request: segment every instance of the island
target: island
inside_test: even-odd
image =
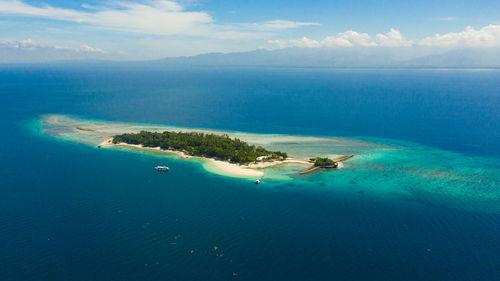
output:
[[[225,175],[247,178],[257,178],[261,179],[264,175],[263,169],[274,165],[291,163],[310,166],[314,164],[309,161],[289,157],[287,153],[279,151],[271,151],[259,146],[251,145],[237,138],[231,138],[225,134],[218,135],[212,133],[194,132],[172,131],[155,132],[147,131],[141,131],[136,133],[125,133],[109,137],[104,141],[99,143],[98,147],[122,146],[144,149],[158,150],[163,152],[176,154],[182,159],[194,158],[198,157],[207,161],[212,165],[202,165],[208,170],[217,173],[223,172]]]
[[[219,135],[211,133],[195,132],[167,131],[159,132],[141,131],[137,133],[125,133],[113,136],[98,145],[98,147],[111,146],[127,146],[145,149],[154,149],[177,154],[183,158],[199,157],[212,162],[218,169],[223,170],[231,174],[237,174],[242,176],[263,178],[264,174],[260,169],[279,164],[292,163],[305,165],[311,167],[299,174],[309,174],[324,168],[338,168],[341,161],[348,159],[353,156],[345,156],[333,160],[328,158],[320,157],[312,158],[308,160],[300,159],[290,158],[286,152],[268,150],[261,146],[250,145],[250,144],[237,138],[232,138],[225,134]]]
[[[328,168],[336,168],[338,164],[333,160],[327,157],[323,158],[321,157],[317,157],[315,158],[311,158],[310,161],[313,162],[315,167]]]
[[[311,157],[310,162],[314,164],[312,167],[301,172],[300,173],[301,175],[305,175],[313,173],[321,170],[322,169],[334,169],[339,168],[342,162],[354,157],[354,155],[344,155],[346,156],[342,156],[335,159],[331,159],[327,157],[318,157],[312,158]]]
[[[377,192],[401,195],[413,190],[402,189],[393,182],[402,181],[413,183],[422,183],[415,186],[425,189],[425,193],[435,194],[442,198],[471,200],[469,188],[473,185],[478,192],[473,199],[482,200],[486,199],[497,200],[489,191],[498,185],[494,176],[486,171],[481,176],[471,175],[474,170],[458,154],[454,156],[448,152],[425,146],[399,141],[392,141],[384,139],[364,139],[337,137],[303,136],[271,133],[263,134],[204,128],[184,127],[169,125],[99,120],[59,114],[46,114],[32,120],[29,127],[33,134],[44,136],[71,143],[98,148],[111,157],[115,156],[128,162],[123,165],[114,165],[108,169],[114,170],[118,169],[125,173],[133,172],[137,169],[145,169],[144,173],[150,172],[152,177],[165,177],[153,171],[155,166],[163,166],[171,168],[169,173],[174,176],[197,177],[206,172],[207,176],[217,175],[226,178],[238,179],[255,182],[260,180],[275,188],[302,188],[310,185],[320,187],[325,186],[360,191],[357,187],[368,186],[370,192]],[[163,149],[155,144],[128,144],[117,138],[113,144],[114,136],[126,134],[137,134],[142,131],[151,132],[193,132],[218,135],[240,140],[256,147],[260,146],[268,151],[281,151],[286,153],[287,159],[268,159],[264,156],[255,156],[256,161],[245,164],[232,163],[228,160],[188,155],[188,151]],[[473,158],[486,167],[491,167],[492,161]],[[391,183],[385,186],[385,181],[373,181],[374,176],[387,178]],[[436,187],[452,182],[454,189],[441,189]],[[135,165],[135,157],[144,158],[141,165]],[[448,159],[444,166],[438,159]],[[303,174],[307,169],[309,173],[317,172],[318,174]],[[337,163],[337,168],[331,165],[332,161]],[[347,159],[355,154],[357,159]],[[451,170],[447,166],[456,167]]]
[[[339,152],[353,151],[371,145],[363,141],[342,138],[286,135],[278,134],[257,134],[209,129],[180,127],[176,126],[155,124],[141,124],[84,119],[72,116],[51,114],[41,116],[39,125],[44,134],[65,140],[107,149],[114,149],[137,153],[149,154],[161,157],[166,157],[196,163],[208,172],[223,176],[243,179],[262,180],[264,176],[267,181],[282,181],[286,179],[298,179],[298,175],[305,171],[311,172],[343,167],[342,162],[353,156],[343,156]],[[156,162],[156,166],[166,166]]]
[[[144,147],[158,147],[163,150],[169,150],[180,151],[191,156],[197,156],[216,159],[242,165],[260,161],[284,160],[288,158],[288,154],[280,151],[270,151],[260,146],[251,145],[237,138],[232,139],[227,135],[219,135],[194,132],[175,132],[171,131],[155,132],[142,131],[138,133],[127,133],[114,136],[112,142],[115,144],[123,143],[137,145],[141,145]]]

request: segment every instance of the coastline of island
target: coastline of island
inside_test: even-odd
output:
[[[206,157],[189,155],[182,151],[170,149],[163,149],[159,147],[146,147],[140,144],[131,144],[123,142],[117,143],[113,143],[114,136],[111,136],[96,146],[100,148],[111,147],[128,147],[138,149],[158,151],[178,156],[181,159],[190,159],[194,158],[201,159],[208,162],[216,169],[223,173],[218,173],[218,171],[211,171],[221,174],[239,178],[262,178],[266,174],[259,169],[267,168],[273,166],[285,164],[298,164],[303,165],[306,167],[311,167],[315,164],[305,159],[294,158],[290,157],[283,160],[272,160],[263,162],[251,163],[244,165],[229,162]]]
[[[366,191],[385,196],[390,193],[405,196],[412,196],[413,187],[418,191],[435,194],[443,198],[455,198],[462,202],[470,202],[470,186],[475,188],[474,201],[497,200],[497,194],[489,192],[498,185],[496,169],[496,163],[487,158],[482,157],[468,158],[456,153],[405,141],[397,140],[357,137],[348,138],[344,137],[312,136],[277,134],[266,134],[206,128],[196,128],[157,124],[112,121],[57,114],[45,114],[33,120],[29,127],[35,135],[45,136],[64,141],[93,147],[100,146],[106,149],[146,155],[152,171],[155,166],[170,165],[171,171],[185,170],[187,164],[192,170],[198,167],[209,174],[230,178],[255,181],[262,178],[272,186],[281,184],[301,186],[314,183],[318,187],[326,186],[330,183],[345,191]],[[176,132],[213,134],[241,140],[251,146],[264,147],[272,151],[286,151],[289,156],[287,160],[253,163],[240,165],[208,158],[186,155],[182,151],[166,150],[156,147],[129,144],[112,144],[112,137],[121,134],[136,134],[142,131],[157,132]],[[183,157],[189,162],[178,166],[169,160],[180,161]],[[479,162],[483,167],[480,174],[475,173],[477,166],[470,164]],[[405,182],[412,190],[408,191],[400,188],[400,182]],[[441,185],[453,182],[453,189],[441,189]],[[332,162],[339,161],[337,169],[328,170],[327,166],[334,166]],[[316,159],[320,168],[311,160]],[[353,160],[343,161],[355,155]],[[197,175],[203,171],[192,171]]]
[[[331,151],[337,148],[352,147],[353,144],[363,147],[369,143],[350,139],[326,137],[280,135],[270,134],[266,135],[208,129],[188,128],[154,124],[141,124],[103,121],[90,119],[83,119],[72,116],[51,114],[41,116],[41,130],[47,135],[73,142],[99,147],[129,150],[131,152],[155,155],[162,155],[180,160],[184,159],[201,165],[204,170],[210,173],[226,177],[243,179],[262,180],[265,176],[266,180],[279,181],[289,180],[315,172],[321,171],[332,167],[318,166],[317,159],[337,159],[343,155]],[[340,162],[334,168],[344,167]]]

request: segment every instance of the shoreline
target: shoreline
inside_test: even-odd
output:
[[[295,164],[300,164],[308,166],[312,166],[313,164],[306,160],[294,158],[290,158],[280,161],[269,161],[256,163],[252,163],[247,165],[241,165],[206,157],[188,155],[182,151],[161,149],[160,147],[146,147],[139,145],[124,143],[120,143],[114,144],[112,141],[114,137],[108,137],[107,139],[97,145],[98,148],[113,147],[119,146],[126,147],[130,147],[140,149],[146,149],[164,152],[174,154],[180,157],[180,159],[191,159],[195,158],[204,160],[212,166],[216,170],[208,168],[204,166],[205,169],[220,175],[230,176],[240,178],[264,178],[265,173],[257,169],[262,169],[277,165],[288,164],[288,163]]]
[[[492,193],[498,185],[497,163],[490,158],[468,156],[407,141],[365,137],[361,140],[356,138],[258,134],[241,132],[234,133],[228,132],[230,137],[237,138],[254,145],[259,145],[270,149],[290,152],[291,157],[307,160],[313,155],[321,155],[332,159],[353,154],[360,155],[353,164],[339,163],[339,167],[346,168],[346,173],[326,172],[318,171],[323,175],[315,176],[300,176],[300,172],[307,169],[308,165],[285,163],[295,161],[290,159],[283,163],[260,163],[252,165],[252,176],[235,174],[233,170],[225,171],[222,166],[217,167],[212,160],[195,157],[189,160],[203,166],[193,172],[197,175],[204,172],[212,175],[248,181],[258,179],[253,172],[265,172],[264,180],[272,184],[298,180],[298,184],[318,183],[321,188],[330,182],[337,188],[362,194],[365,190],[374,194],[392,194],[413,196],[414,192],[439,195],[439,199],[460,199],[460,206],[473,201],[477,203],[500,198],[498,193]],[[34,133],[66,141],[94,147],[99,146],[113,146],[105,141],[118,134],[129,133],[137,133],[143,130],[157,132],[167,131],[186,132],[207,132],[190,128],[169,126],[157,124],[146,124],[88,119],[66,115],[46,114],[33,122]],[[118,146],[107,148],[142,154],[151,154],[176,160],[186,156],[178,151],[164,151],[152,148]],[[208,131],[215,134],[223,134],[228,131]],[[443,185],[450,185],[450,188],[442,188]],[[152,166],[155,159],[149,159]],[[399,185],[405,182],[404,189]],[[262,166],[273,166],[268,169]],[[161,162],[162,158],[156,160]]]

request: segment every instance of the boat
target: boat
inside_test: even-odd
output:
[[[155,170],[165,172],[165,171],[169,171],[170,170],[169,167],[165,166],[157,166],[156,165]]]
[[[255,182],[255,184],[260,184],[261,182],[260,178],[259,180],[258,178]]]

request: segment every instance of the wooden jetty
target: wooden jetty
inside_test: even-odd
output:
[[[333,159],[333,161],[339,163],[337,162],[342,162],[354,157],[354,154],[350,154],[352,155],[347,155],[339,157],[340,158]]]
[[[323,168],[318,166],[314,166],[310,168],[299,173],[301,175],[307,175],[318,171]]]

